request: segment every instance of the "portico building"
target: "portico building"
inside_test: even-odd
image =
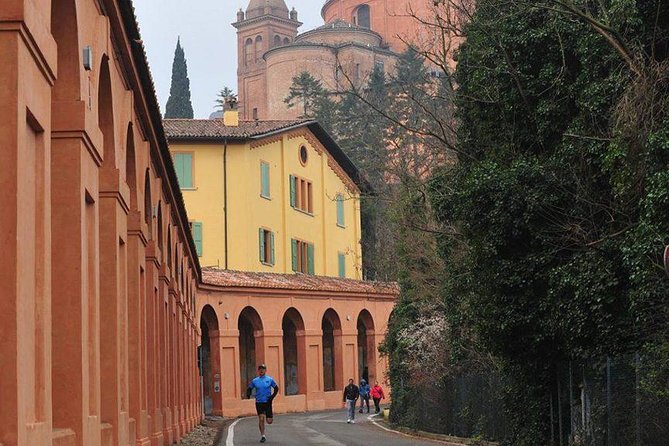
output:
[[[273,406],[277,413],[340,408],[342,403],[342,390],[348,379],[378,381],[386,387],[387,360],[377,352],[387,330],[387,323],[399,290],[395,283],[365,282],[341,278],[203,269],[203,281],[198,296],[198,309],[202,338],[201,355],[203,359],[204,405],[206,413],[231,417],[255,413],[254,401],[246,398],[246,387],[256,374],[257,365],[264,362],[281,389]]]

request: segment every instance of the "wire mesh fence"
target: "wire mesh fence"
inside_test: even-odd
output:
[[[550,398],[551,418],[551,440],[553,445],[614,446],[669,446],[669,398],[654,385],[652,376],[656,373],[655,362],[636,353],[617,357],[561,364],[557,369],[556,381]]]
[[[660,380],[664,380],[664,390],[657,387],[658,363],[655,359],[633,353],[615,357],[561,363],[553,366],[554,377],[546,386],[548,391],[543,402],[537,406],[546,412],[542,414],[550,429],[548,446],[669,446],[669,376],[660,375]],[[420,391],[419,413],[417,429],[461,437],[500,441],[508,440],[511,433],[508,421],[504,395],[505,377],[497,371],[449,378]],[[659,364],[665,374],[669,364]]]

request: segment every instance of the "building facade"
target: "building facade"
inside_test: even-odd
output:
[[[314,121],[238,121],[235,111],[227,111],[225,120],[165,120],[165,126],[199,253],[201,265],[230,270],[275,273],[303,273],[313,275],[361,279],[361,250],[360,187],[366,183],[359,181],[357,170],[331,138]]]
[[[375,67],[392,74],[399,53],[405,50],[408,42],[425,47],[435,41],[432,30],[420,22],[416,16],[429,23],[433,15],[432,0],[409,1],[405,0],[331,0],[326,2],[321,12],[326,24],[298,35],[299,22],[297,10],[290,11],[283,0],[252,0],[245,12],[241,10],[237,13],[237,21],[233,24],[238,34],[238,88],[241,118],[245,120],[257,119],[291,119],[301,116],[299,108],[291,108],[284,102],[294,77],[305,71],[320,81],[325,88],[334,92],[364,85]]]
[[[189,234],[188,221],[164,135],[159,110],[130,0],[3,0],[0,4],[0,78],[2,103],[0,193],[0,275],[2,282],[0,324],[0,444],[4,446],[171,445],[198,423],[202,412],[196,354],[200,335],[195,303],[200,272],[195,246]]]
[[[203,370],[205,386],[203,391],[205,412],[233,417],[255,414],[254,400],[246,398],[245,392],[249,382],[257,375],[257,364],[266,363],[267,373],[275,379],[280,389],[274,404],[275,413],[342,408],[342,389],[351,377],[358,383],[362,378],[372,383],[378,381],[390,395],[386,378],[388,360],[377,351],[385,336],[388,321],[399,291],[397,284],[356,281],[349,279],[218,270],[205,268],[198,301],[201,318]]]

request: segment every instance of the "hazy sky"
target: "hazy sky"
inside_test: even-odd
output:
[[[230,25],[236,20],[236,13],[241,6],[245,10],[250,0],[134,0],[134,5],[160,104],[163,111],[168,98],[171,78],[171,69],[177,37],[180,36],[187,60],[195,118],[207,118],[214,109],[217,94],[225,85],[237,91],[236,71],[237,67],[237,50],[236,29]],[[299,13],[299,20],[304,23],[300,32],[313,28],[323,23],[319,12],[325,0],[286,0],[289,8],[295,7]]]

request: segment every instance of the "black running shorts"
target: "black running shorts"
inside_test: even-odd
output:
[[[258,415],[264,414],[267,418],[273,418],[272,403],[271,401],[269,402],[262,403],[256,402],[256,410]]]

